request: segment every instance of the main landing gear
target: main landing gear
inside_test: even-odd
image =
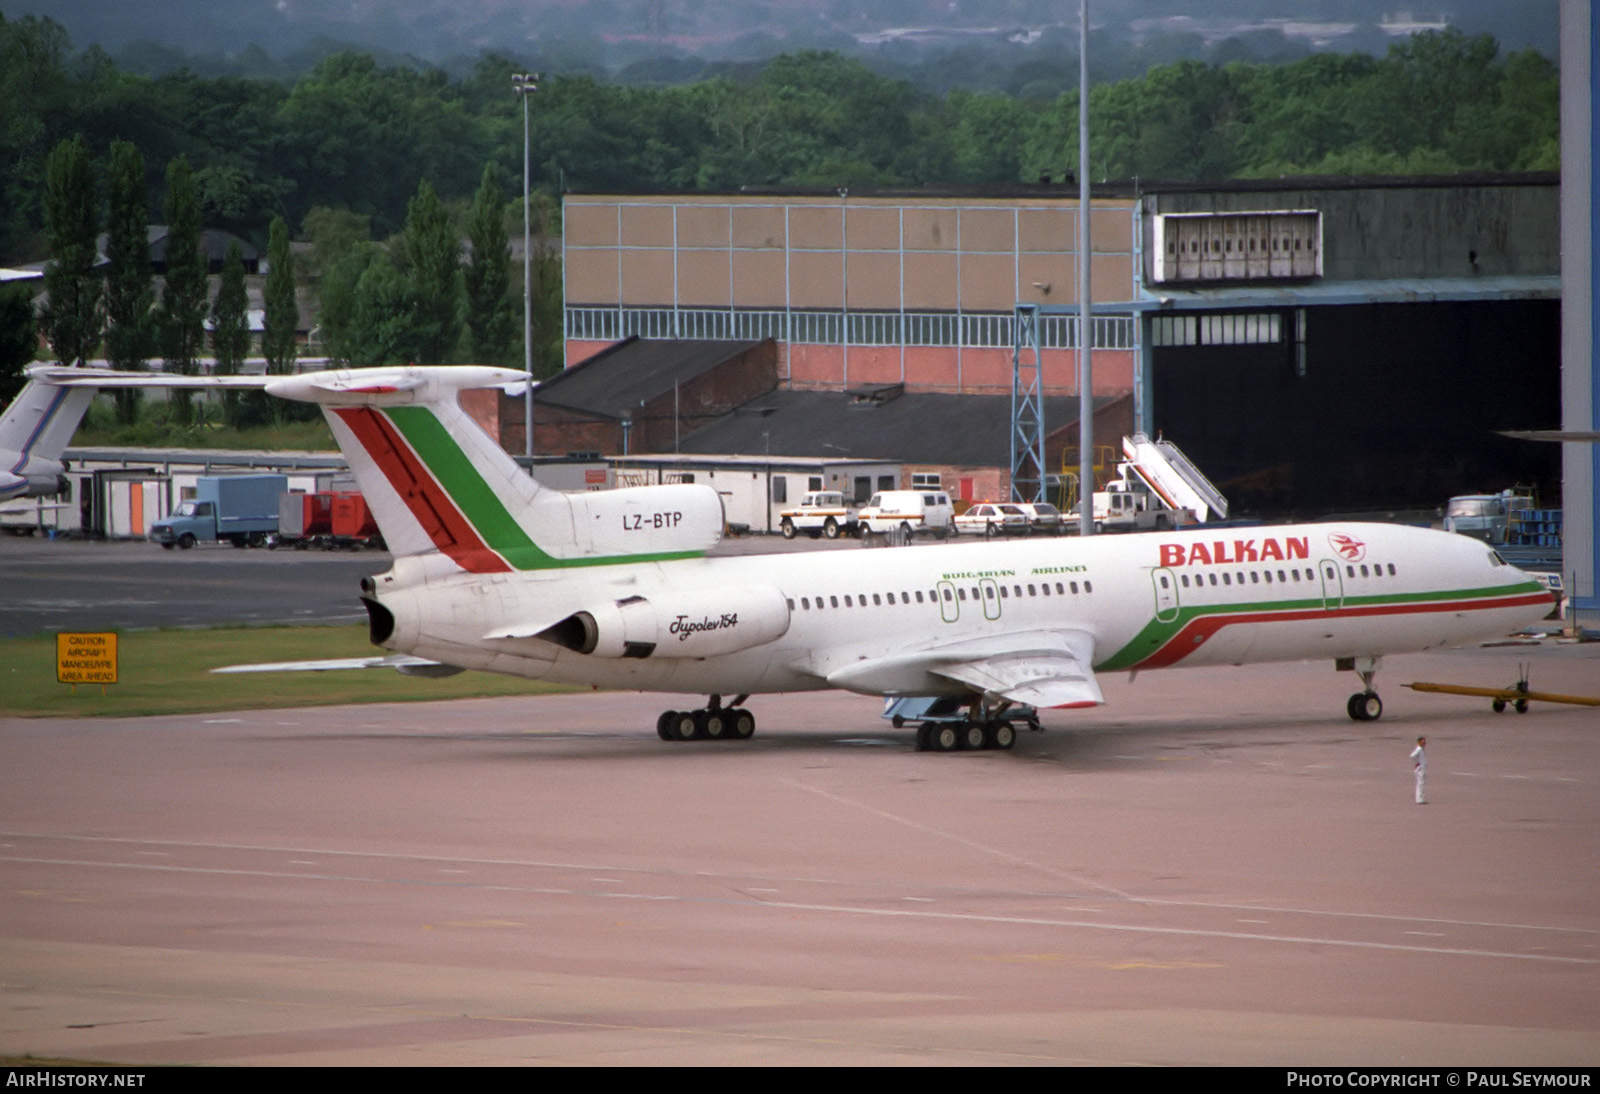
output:
[[[1375,657],[1343,659],[1336,661],[1336,668],[1358,672],[1365,690],[1351,695],[1347,702],[1347,713],[1353,721],[1375,721],[1381,717],[1383,709],[1382,701],[1373,688],[1373,681],[1382,659]]]
[[[986,707],[981,699],[975,699],[968,706],[963,717],[943,716],[937,705],[929,710],[931,717],[917,725],[916,750],[944,752],[1012,749],[1016,742],[1019,726],[1038,731],[1040,727],[1036,713],[1029,707],[1014,707],[1007,701]],[[901,718],[895,717],[897,726],[904,723]]]
[[[703,739],[749,739],[755,732],[755,720],[752,713],[739,706],[749,695],[738,695],[729,707],[722,706],[720,695],[711,694],[706,707],[692,711],[665,711],[657,719],[657,734],[664,741],[683,741]]]

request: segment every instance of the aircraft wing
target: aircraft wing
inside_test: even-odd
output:
[[[379,656],[247,664],[220,667],[210,670],[214,674],[281,672],[315,672],[375,668],[393,668],[405,675],[429,677],[445,677],[465,671],[457,667],[406,654],[395,654],[386,656]]]
[[[833,686],[879,694],[918,694],[918,682],[933,676],[957,682],[982,692],[1031,706],[1047,708],[1080,707],[1103,704],[1104,699],[1093,673],[1093,637],[1085,632],[1068,630],[1028,632],[960,642],[873,660],[859,661],[827,674],[826,678]]]
[[[278,378],[262,375],[189,375],[177,373],[114,370],[92,367],[49,365],[36,365],[27,370],[28,378],[57,387],[90,387],[95,388],[152,387],[262,389],[267,381]]]
[[[1600,442],[1600,431],[1586,430],[1528,430],[1526,431],[1498,431],[1500,435],[1516,439],[1563,442],[1592,443]]]

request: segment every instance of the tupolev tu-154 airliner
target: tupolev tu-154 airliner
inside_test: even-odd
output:
[[[1371,523],[1310,524],[875,551],[706,557],[725,531],[721,497],[706,484],[678,484],[570,495],[540,486],[458,407],[460,390],[526,383],[522,372],[459,365],[331,371],[267,380],[270,394],[320,404],[394,556],[392,569],[362,583],[373,643],[399,655],[371,660],[426,674],[478,669],[577,685],[707,695],[703,708],[662,712],[656,730],[663,739],[748,738],[756,723],[743,704],[753,694],[837,688],[882,697],[953,697],[966,704],[966,721],[923,723],[919,749],[1012,748],[1018,709],[1088,707],[1104,701],[1095,673],[1325,658],[1357,673],[1364,687],[1346,705],[1353,720],[1376,720],[1383,708],[1372,683],[1383,656],[1505,635],[1548,614],[1552,594],[1481,542],[1439,531]]]

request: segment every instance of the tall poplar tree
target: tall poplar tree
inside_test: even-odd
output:
[[[287,224],[281,217],[275,217],[270,225],[268,253],[269,269],[265,285],[265,309],[262,346],[269,374],[287,374],[293,372],[296,355],[295,333],[298,321],[293,258],[290,248]]]
[[[456,348],[462,329],[462,282],[458,238],[450,223],[449,215],[430,183],[424,178],[410,203],[402,241],[404,271],[410,283],[414,310],[414,339],[410,355],[417,364],[443,364]]]
[[[152,311],[155,299],[150,269],[148,230],[148,199],[143,156],[132,142],[118,140],[111,145],[108,184],[107,256],[109,263],[105,287],[106,354],[112,369],[140,370],[156,348],[156,325]],[[136,387],[113,391],[119,420],[128,425],[136,420],[142,393]]]
[[[230,246],[223,265],[219,289],[211,308],[212,324],[212,343],[217,375],[237,375],[249,350],[248,299],[242,253],[238,243],[234,242]],[[223,395],[224,413],[228,424],[235,427],[241,425],[241,402],[233,390],[225,390]]]
[[[491,162],[485,168],[470,214],[468,232],[471,260],[463,271],[467,308],[467,322],[471,335],[473,360],[480,364],[506,365],[514,347],[516,326],[509,294],[509,248],[505,220],[505,202],[498,183],[495,165]]]
[[[204,342],[204,321],[207,302],[207,261],[200,251],[200,214],[191,167],[184,156],[178,156],[168,164],[165,210],[167,225],[166,268],[159,320],[163,353],[167,371],[190,375],[198,371],[198,361]],[[173,390],[171,404],[180,419],[186,420],[190,413],[192,393],[179,389]]]
[[[48,299],[42,318],[46,336],[58,360],[67,365],[83,364],[98,348],[102,329],[101,284],[94,270],[98,217],[95,174],[86,143],[80,135],[59,143],[49,157],[46,174],[47,229],[52,258],[44,279]]]

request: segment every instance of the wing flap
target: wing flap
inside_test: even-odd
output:
[[[826,674],[830,685],[871,694],[949,694],[950,683],[1034,707],[1085,707],[1105,702],[1092,670],[1094,639],[1082,631],[1049,631],[987,637],[882,658],[853,662]]]
[[[961,682],[986,693],[996,694],[1015,702],[1039,708],[1085,707],[1103,704],[1104,698],[1091,670],[1072,656],[1058,653],[1028,653],[996,656],[932,669],[935,673]]]
[[[1093,638],[1084,632],[1051,632],[1040,635],[1021,635],[1017,647],[931,667],[931,671],[984,692],[1038,708],[1084,707],[1104,704],[1104,698],[1093,673]]]

